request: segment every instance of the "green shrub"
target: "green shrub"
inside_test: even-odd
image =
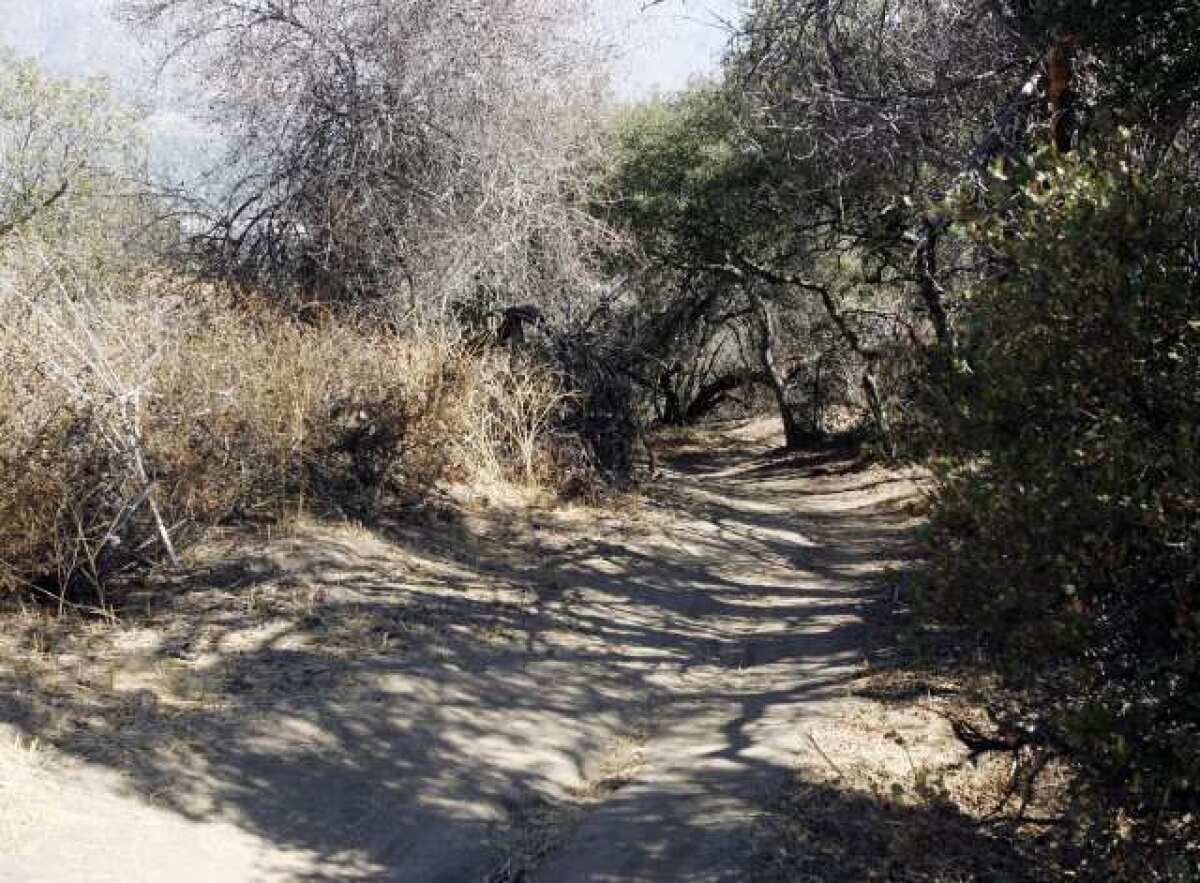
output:
[[[46,75],[34,62],[20,59],[0,45],[0,252],[12,252],[14,243],[37,243],[41,252],[78,272],[124,272],[147,252],[146,247],[174,234],[145,184],[146,143],[134,112],[120,102],[104,79],[63,80]]]
[[[932,520],[933,609],[974,627],[1015,682],[1034,691],[1034,718],[1137,812],[1196,806],[1200,775],[1200,275],[1195,187],[1164,169],[1156,180],[1144,180],[1119,161],[1045,155],[992,189],[1004,199],[984,212],[964,211],[962,226],[998,269],[969,299],[964,371],[940,442],[946,455]]]

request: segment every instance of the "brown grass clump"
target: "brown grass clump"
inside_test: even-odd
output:
[[[464,388],[463,406],[469,416],[465,421],[468,428],[459,446],[474,480],[488,479],[492,483],[515,483],[526,488],[557,486],[565,481],[572,465],[568,459],[575,450],[565,437],[555,437],[566,410],[575,398],[558,375],[505,352],[497,354],[483,354],[473,365],[469,383]]]
[[[0,528],[6,539],[0,557],[0,592],[20,589],[57,597],[60,605],[75,594],[103,602],[103,584],[113,573],[160,558],[176,559],[175,543],[217,523],[269,519],[300,510],[364,518],[389,498],[419,496],[450,472],[462,480],[508,481],[529,485],[555,481],[554,422],[565,395],[555,377],[534,366],[515,366],[504,356],[473,356],[441,334],[412,337],[333,320],[304,324],[268,308],[234,307],[209,294],[186,298],[156,293],[152,286],[100,296],[86,288],[13,273],[0,282]]]
[[[916,702],[908,695],[891,703],[869,701],[807,727],[800,740],[799,763],[792,780],[759,820],[755,846],[756,880],[795,883],[858,883],[864,881],[919,883],[1032,883],[1066,879],[1056,853],[1047,846],[1045,818],[1058,811],[1059,786],[1048,784],[1062,774],[1057,765],[1046,774],[1033,806],[1021,801],[1021,788],[1013,788],[1015,770],[1009,757],[991,753],[974,759],[954,736],[948,718],[972,712],[961,700],[927,698]],[[1026,812],[1022,822],[1014,812],[1019,801]]]

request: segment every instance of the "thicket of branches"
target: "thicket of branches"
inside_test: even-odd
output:
[[[124,11],[135,25],[166,36],[170,65],[196,75],[211,100],[214,124],[229,136],[228,154],[210,202],[175,194],[188,216],[182,258],[203,276],[270,293],[305,314],[324,309],[362,314],[397,330],[439,327],[474,339],[494,334],[508,308],[519,308],[547,338],[542,361],[565,378],[572,395],[570,430],[584,435],[597,469],[618,481],[628,479],[637,430],[621,316],[603,265],[622,245],[611,228],[589,210],[589,198],[602,171],[606,49],[592,26],[590,3],[540,0],[423,0],[202,2],[198,0],[129,0]]]
[[[300,510],[366,519],[446,478],[513,488],[517,494],[589,484],[596,462],[580,439],[592,412],[565,360],[524,360],[475,342],[490,308],[534,301],[546,315],[593,314],[603,292],[593,269],[606,234],[583,204],[596,138],[588,122],[597,111],[587,32],[561,3],[313,3],[131,3],[127,11],[146,27],[163,27],[174,59],[202,78],[230,152],[205,192],[164,192],[149,180],[138,119],[100,82],[78,83],[46,76],[31,62],[0,58],[0,529],[7,538],[0,559],[0,590],[105,608],[110,581],[163,561],[178,565],[183,543],[215,524],[284,518]]]
[[[167,66],[196,78],[211,104],[213,121],[229,141],[214,202],[190,204],[190,256],[206,274],[326,303],[386,299],[396,311],[440,313],[454,300],[468,313],[516,303],[561,301],[587,284],[590,254],[605,237],[582,207],[588,160],[594,155],[600,49],[586,26],[588,4],[539,0],[372,0],[368,2],[252,0],[130,0],[125,12],[136,25],[163,34],[172,49]]]
[[[1021,2],[1017,0],[761,0],[751,5],[725,59],[722,82],[637,110],[619,128],[606,217],[633,235],[649,286],[642,291],[647,349],[662,368],[652,384],[665,416],[688,415],[676,378],[690,376],[687,397],[746,378],[771,390],[793,446],[821,432],[838,406],[855,417],[884,453],[921,457],[936,466],[930,584],[922,599],[924,616],[964,627],[1022,701],[997,704],[998,745],[1022,757],[1069,756],[1084,769],[1079,799],[1092,808],[1066,839],[1090,857],[1081,870],[1101,879],[1190,879],[1196,874],[1200,665],[1196,644],[1200,590],[1200,392],[1200,267],[1194,198],[1198,169],[1195,105],[1200,85],[1200,8],[1173,2]],[[838,383],[822,386],[828,365],[837,365]]]

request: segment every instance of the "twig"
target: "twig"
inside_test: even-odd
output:
[[[966,721],[958,718],[949,717],[952,729],[955,735],[969,750],[969,759],[973,761],[983,754],[991,752],[1017,752],[1022,746],[1022,741],[1012,741],[983,734],[978,728]]]
[[[840,779],[845,777],[843,773],[833,760],[829,756],[820,746],[810,731],[805,735],[814,748],[835,773],[838,778]]]
[[[140,424],[140,395],[135,391],[133,398],[133,414],[129,421],[128,439],[136,473],[145,490],[145,497],[154,519],[164,548],[173,567],[179,569],[180,563],[170,536],[155,500],[152,491],[154,483],[150,478],[146,469],[142,452]]]

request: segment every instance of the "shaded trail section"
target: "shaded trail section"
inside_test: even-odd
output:
[[[787,781],[809,726],[855,702],[848,689],[863,670],[863,613],[881,591],[881,576],[906,562],[914,522],[905,509],[916,488],[904,475],[858,467],[848,452],[773,453],[771,436],[752,427],[674,451],[638,513],[480,511],[368,531],[315,525],[286,540],[228,552],[199,578],[146,600],[147,613],[97,644],[65,636],[40,666],[0,665],[0,718],[18,741],[36,737],[50,749],[38,762],[0,757],[0,880],[173,880],[707,881],[748,879],[755,815]],[[101,655],[109,671],[92,676]]]
[[[862,615],[883,589],[879,577],[905,562],[913,529],[905,507],[916,488],[902,476],[860,469],[845,450],[790,455],[740,451],[688,454],[674,461],[668,495],[679,514],[673,533],[678,552],[663,561],[664,570],[690,572],[695,591],[681,591],[687,628],[709,636],[675,672],[646,748],[646,764],[640,776],[589,815],[533,878],[540,881],[715,881],[751,879],[752,829],[759,813],[785,789],[810,727],[825,717],[843,715],[864,665]],[[631,601],[645,603],[641,593],[634,591]]]

